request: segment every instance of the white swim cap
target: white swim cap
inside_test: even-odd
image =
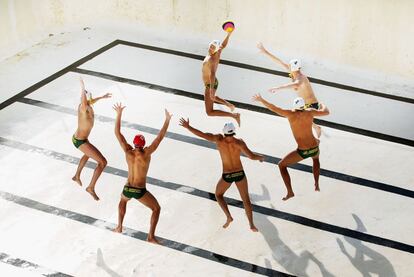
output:
[[[305,105],[305,102],[303,98],[299,97],[297,98],[295,98],[293,102],[293,108],[296,110],[303,110]]]
[[[233,123],[226,123],[223,128],[223,133],[226,135],[234,135],[235,133],[235,127]]]
[[[86,94],[86,96],[87,100],[91,100],[92,98],[92,94],[88,91],[85,90]]]
[[[217,52],[219,49],[221,45],[221,42],[218,40],[212,40],[214,41],[210,42],[209,47],[213,45],[215,48],[214,52]]]
[[[301,62],[297,59],[293,59],[289,61],[290,69],[292,71],[297,71],[302,67]]]

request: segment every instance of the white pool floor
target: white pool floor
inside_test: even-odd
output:
[[[226,194],[234,221],[227,230],[222,228],[225,217],[214,198],[215,186],[222,173],[218,151],[177,124],[179,117],[188,117],[193,126],[204,131],[219,133],[228,118],[206,117],[203,103],[199,98],[203,88],[200,78],[201,61],[186,57],[118,44],[88,60],[70,68],[65,67],[118,38],[135,42],[149,42],[127,34],[105,36],[99,33],[89,34],[92,38],[86,47],[87,35],[80,33],[54,38],[27,51],[26,57],[9,59],[0,63],[2,102],[15,95],[0,111],[0,276],[40,276],[49,274],[65,274],[73,276],[267,276],[411,276],[414,262],[414,204],[414,149],[409,146],[324,126],[321,141],[321,192],[314,192],[309,159],[290,170],[295,197],[286,202],[281,200],[286,192],[276,162],[296,146],[286,119],[264,113],[259,109],[238,108],[243,122],[237,133],[253,151],[268,155],[263,163],[242,158],[248,181],[258,233],[251,232],[236,188],[232,186]],[[114,135],[114,113],[112,106],[116,101],[125,104],[122,132],[129,141],[138,133],[143,133],[150,142],[163,124],[165,107],[174,115],[167,136],[153,156],[148,176],[147,189],[155,195],[162,208],[156,235],[165,243],[161,246],[146,243],[145,237],[149,227],[150,211],[136,201],[129,202],[122,235],[110,231],[116,225],[119,196],[126,179],[126,161]],[[82,153],[72,146],[71,137],[77,126],[76,109],[79,102],[79,75],[83,78],[87,88],[96,96],[111,91],[113,98],[95,103],[95,125],[89,139],[101,151],[108,161],[108,166],[97,182],[96,192],[102,198],[98,203],[71,180]],[[263,90],[273,81],[268,74],[253,72],[255,81],[249,81],[249,71],[222,66],[218,73],[220,84],[218,95],[246,104],[257,87],[268,100],[286,104],[294,95],[287,94],[275,100]],[[95,164],[91,164],[83,170],[83,184],[89,183]],[[53,51],[50,45],[60,40],[69,40],[68,44]],[[154,39],[150,45],[166,47],[166,43]],[[281,83],[284,77],[274,76],[275,82]],[[21,92],[46,78],[40,85]],[[171,45],[170,49],[184,51]]]

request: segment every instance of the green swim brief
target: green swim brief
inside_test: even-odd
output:
[[[215,82],[213,88],[213,89],[217,90],[218,86],[218,80],[216,77]],[[210,89],[211,88],[211,84],[210,83],[206,83],[205,86],[206,89]]]
[[[316,147],[310,148],[305,150],[297,149],[297,153],[304,159],[315,156],[319,153],[319,148],[317,145]]]
[[[78,148],[83,144],[89,141],[87,139],[83,140],[75,138],[75,135],[73,135],[72,138],[72,142],[76,148]]]
[[[144,196],[147,191],[146,188],[141,188],[131,187],[127,185],[125,185],[123,189],[123,190],[122,194],[126,197],[128,198],[132,198],[139,199]]]
[[[316,103],[306,104],[305,104],[304,108],[306,109],[308,108],[312,108],[318,110],[320,106],[318,102],[314,102]]]
[[[223,180],[227,182],[228,183],[238,182],[244,179],[245,178],[245,174],[243,170],[240,171],[228,173],[223,173],[222,176]]]

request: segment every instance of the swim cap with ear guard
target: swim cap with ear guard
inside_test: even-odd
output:
[[[299,71],[302,66],[300,61],[297,59],[293,59],[289,61],[290,69],[292,71]]]
[[[89,91],[85,90],[86,97],[88,101],[92,99],[92,95]]]
[[[226,123],[223,128],[223,133],[226,135],[234,135],[235,133],[235,127],[233,123]]]
[[[305,105],[305,102],[303,98],[299,97],[298,97],[294,99],[293,104],[293,108],[296,110],[303,110]]]
[[[217,52],[219,49],[221,45],[221,42],[218,40],[212,40],[214,41],[210,42],[209,47],[213,45],[215,48],[214,52]]]

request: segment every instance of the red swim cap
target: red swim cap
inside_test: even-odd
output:
[[[135,147],[138,148],[143,148],[145,145],[145,137],[142,135],[136,135],[134,138],[133,142]]]

